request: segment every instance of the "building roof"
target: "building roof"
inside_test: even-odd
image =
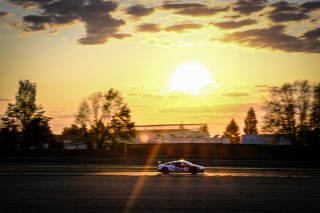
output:
[[[137,131],[154,130],[163,130],[161,131],[168,130],[175,130],[184,129],[193,130],[197,130],[202,126],[205,124],[157,124],[155,125],[136,125],[135,128]]]

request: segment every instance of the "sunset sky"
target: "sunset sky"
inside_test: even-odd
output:
[[[37,103],[43,106],[48,116],[52,117],[51,124],[54,133],[61,133],[62,129],[72,124],[80,102],[94,92],[107,90],[112,87],[120,91],[132,112],[132,120],[137,124],[208,123],[212,135],[221,134],[233,117],[243,133],[244,118],[249,108],[253,107],[258,115],[258,121],[261,126],[263,113],[260,107],[263,100],[268,94],[268,87],[304,79],[313,82],[320,82],[320,1],[223,0],[209,1],[170,0],[166,1],[134,0],[105,1],[101,0],[0,0],[0,114],[4,113],[8,103],[14,103],[19,81],[27,79],[37,84]]]

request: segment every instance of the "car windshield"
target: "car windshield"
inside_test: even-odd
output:
[[[183,161],[185,165],[189,165],[187,166],[193,165],[193,164],[187,161]]]

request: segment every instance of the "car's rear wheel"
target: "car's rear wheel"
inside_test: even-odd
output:
[[[167,167],[165,167],[161,170],[163,174],[169,174],[170,171],[169,170]]]
[[[190,170],[191,174],[197,174],[197,167],[191,167]]]

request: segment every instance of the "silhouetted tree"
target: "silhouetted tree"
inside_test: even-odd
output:
[[[225,133],[224,131],[224,136],[229,138],[231,143],[234,144],[239,144],[240,142],[240,137],[239,128],[235,121],[234,120],[233,118],[226,128]]]
[[[65,140],[69,140],[73,144],[85,143],[86,144],[88,149],[92,149],[93,147],[94,146],[90,144],[90,140],[86,137],[89,137],[89,134],[85,134],[85,132],[83,128],[78,126],[74,124],[72,124],[71,127],[65,127],[62,132],[61,137],[62,142]]]
[[[71,140],[75,142],[84,142],[82,141],[83,139],[82,132],[81,128],[80,128],[74,124],[72,124],[71,127],[65,127],[63,130],[62,134],[62,138],[66,140]]]
[[[313,93],[312,110],[310,118],[310,122],[311,130],[308,135],[309,144],[312,149],[316,150],[320,148],[320,83],[318,83],[314,88]]]
[[[313,106],[317,109],[315,101],[312,107],[312,92],[313,93],[311,84],[307,80],[302,81],[296,81],[292,84],[288,83],[283,84],[281,87],[273,87],[270,91],[270,95],[269,99],[264,102],[263,108],[266,112],[264,119],[264,124],[263,128],[266,132],[283,135],[289,140],[294,147],[298,147],[307,142],[306,139],[306,135],[312,130],[311,125],[312,115],[316,110],[310,113]]]
[[[5,127],[1,127],[0,130],[0,150],[16,150],[18,145],[19,145],[20,141],[20,136],[19,132],[14,129],[7,128]]]
[[[245,134],[256,134],[258,133],[257,126],[257,121],[254,109],[252,107],[248,110],[247,115],[247,117],[245,119],[245,125],[244,130]]]
[[[49,118],[40,116],[41,117],[34,117],[28,124],[25,128],[23,135],[25,137],[25,141],[27,141],[29,147],[33,147],[37,149],[43,149],[45,144],[50,144],[54,143],[54,137],[50,129],[49,123]]]
[[[312,106],[312,111],[310,119],[311,130],[319,132],[320,130],[320,83],[314,87],[313,99]]]
[[[19,87],[18,92],[16,95],[16,104],[9,104],[4,116],[2,119],[4,128],[3,132],[7,132],[8,136],[12,138],[14,134],[16,139],[19,138],[18,142],[21,142],[22,149],[26,150],[31,147],[39,149],[43,148],[45,144],[53,141],[54,139],[53,135],[50,129],[49,122],[51,118],[44,116],[45,111],[43,110],[41,106],[36,105],[36,84],[32,83],[28,80],[20,80],[19,83]]]
[[[202,125],[199,129],[199,131],[203,132],[209,135],[208,127],[207,124]]]
[[[81,132],[82,141],[86,143],[88,148],[105,149],[109,145],[113,145],[118,142],[124,140],[132,140],[135,136],[134,122],[131,122],[130,110],[127,105],[123,101],[123,99],[118,91],[113,90],[115,89],[110,89],[104,94],[100,92],[92,94],[92,95],[81,103],[79,109],[78,113],[76,117],[76,123]]]

